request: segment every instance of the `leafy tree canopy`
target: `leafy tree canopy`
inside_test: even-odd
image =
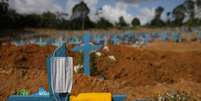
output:
[[[138,18],[134,18],[131,23],[132,23],[132,25],[133,27],[138,26],[142,25],[141,24],[140,20]]]

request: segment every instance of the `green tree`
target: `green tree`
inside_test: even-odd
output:
[[[81,1],[78,5],[77,3],[73,8],[72,13],[72,19],[77,18],[86,18],[90,12],[90,10],[85,2]]]
[[[171,15],[172,13],[171,12],[167,12],[166,15],[167,17],[166,26],[171,26]]]
[[[1,0],[0,3],[0,29],[2,29],[7,28],[5,27],[9,25],[7,23],[9,20],[7,15],[8,11],[8,5],[9,7],[8,2],[7,0]]]
[[[9,7],[8,2],[8,0],[1,0],[0,3],[0,16],[1,16],[7,12],[8,10],[8,5]]]
[[[160,6],[157,8],[156,7],[155,14],[155,19],[160,19],[163,12],[164,12],[164,8]]]
[[[6,25],[4,25],[4,27],[9,28],[18,28],[23,24],[20,22],[22,18],[20,17],[23,17],[14,10],[10,9],[9,9],[5,15],[4,22]]]
[[[123,16],[120,16],[119,18],[119,22],[115,25],[119,28],[124,28],[128,27],[128,25],[125,20]]]
[[[179,26],[183,24],[183,21],[185,17],[186,7],[185,9],[184,5],[180,4],[182,5],[177,6],[173,11],[172,13],[174,18],[175,19],[173,23],[175,23],[173,24]]]
[[[85,2],[81,1],[80,3],[75,5],[73,8],[72,13],[72,18],[71,16],[72,22],[71,20],[73,28],[76,29],[83,29],[90,28],[94,26],[94,23],[89,19],[88,15],[90,12],[90,10]]]
[[[164,24],[165,23],[161,20],[161,16],[164,11],[164,8],[160,6],[159,7],[155,9],[155,16],[153,20],[151,22],[151,26],[163,26]]]
[[[45,12],[41,15],[42,25],[42,26],[51,27],[56,27],[54,26],[58,24],[56,23],[60,20],[57,20],[57,16],[53,13],[49,12]]]
[[[133,27],[138,26],[142,25],[141,24],[140,20],[138,18],[134,18],[131,23]]]
[[[185,11],[189,16],[190,18],[188,19],[194,19],[195,11],[194,13],[195,9],[195,6],[196,2],[192,0],[184,0],[186,1],[182,4],[184,5],[186,9],[185,10],[187,11]]]
[[[109,22],[109,21],[102,17],[101,16],[100,21],[99,19],[96,25],[97,28],[101,28],[106,29],[114,27],[113,26],[113,24]]]
[[[201,8],[201,0],[197,0],[196,3],[197,6]]]

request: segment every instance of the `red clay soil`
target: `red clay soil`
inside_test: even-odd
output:
[[[77,94],[83,92],[102,92],[123,93],[128,94],[128,101],[130,101],[134,99],[141,98],[148,96],[157,95],[163,93],[167,91],[184,91],[195,96],[199,100],[201,100],[201,49],[191,50],[185,51],[185,49],[181,49],[184,51],[175,51],[170,49],[162,50],[154,48],[150,49],[151,45],[146,48],[137,49],[129,46],[123,45],[118,46],[109,46],[110,51],[108,52],[102,51],[102,56],[96,58],[96,64],[99,75],[91,77],[87,77],[81,74],[74,74],[73,94]],[[31,45],[19,47],[7,44],[1,44],[0,49],[0,99],[1,101],[5,100],[7,96],[11,95],[13,93],[18,89],[24,88],[29,89],[30,93],[36,92],[39,87],[43,85],[46,89],[48,88],[47,79],[47,74],[46,70],[45,61],[46,57],[54,51],[54,47],[50,46],[40,47],[35,45]],[[108,58],[109,55],[113,55],[118,61],[113,61]],[[72,56],[77,56],[73,54]]]

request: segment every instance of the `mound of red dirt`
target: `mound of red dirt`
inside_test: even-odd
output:
[[[128,94],[128,101],[138,98],[159,94],[168,91],[184,91],[192,94],[200,100],[201,98],[201,61],[201,50],[185,51],[172,51],[168,50],[164,51],[158,50],[151,50],[146,48],[140,49],[130,47],[123,45],[118,46],[109,46],[110,51],[108,52],[102,51],[102,56],[96,58],[96,62],[97,70],[99,74],[92,77],[88,77],[81,74],[74,74],[73,94],[77,94],[83,92],[105,92],[120,93],[124,93]],[[47,90],[47,75],[45,63],[45,60],[49,54],[50,54],[54,51],[54,47],[50,46],[41,47],[34,45],[30,45],[18,47],[12,45],[6,44],[0,45],[0,85],[2,85],[0,88],[0,99],[5,100],[7,96],[11,95],[17,89],[25,88],[30,90],[31,93],[37,91],[38,88],[43,85]],[[116,59],[116,61],[113,61],[107,57],[113,55]],[[69,52],[71,56],[76,57],[76,54]],[[75,62],[77,61],[75,58]]]

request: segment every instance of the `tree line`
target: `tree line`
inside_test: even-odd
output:
[[[72,10],[72,14],[69,19],[66,19],[67,14],[55,13],[49,12],[45,12],[41,14],[34,14],[36,13],[28,14],[21,14],[17,13],[14,9],[10,9],[9,7],[8,0],[1,0],[0,3],[0,29],[12,29],[28,27],[35,28],[54,28],[63,29],[74,30],[87,29],[94,28],[101,29],[118,28],[122,29],[127,28],[131,28],[139,26],[141,26],[141,23],[139,19],[140,18],[134,17],[130,25],[126,22],[123,16],[119,17],[119,21],[115,24],[113,24],[105,18],[101,16],[97,22],[93,22],[89,17],[90,10],[85,2],[82,1],[74,6]],[[143,26],[153,27],[157,27],[166,26],[170,27],[181,26],[200,26],[201,24],[201,19],[196,14],[201,8],[201,0],[186,0],[181,4],[174,8],[173,11],[165,13],[167,17],[166,21],[162,20],[161,17],[165,10],[163,7],[157,7],[155,10],[155,15],[153,19],[148,23]]]
[[[189,27],[200,26],[201,24],[201,0],[183,0],[185,1],[181,4],[177,6],[172,10],[174,11],[168,12],[166,14],[167,20],[165,21],[161,20],[161,17],[164,12],[164,8],[163,7],[159,7],[155,9],[155,16],[153,20],[150,23],[146,24],[147,26],[156,27],[162,26],[175,27],[185,26]]]

